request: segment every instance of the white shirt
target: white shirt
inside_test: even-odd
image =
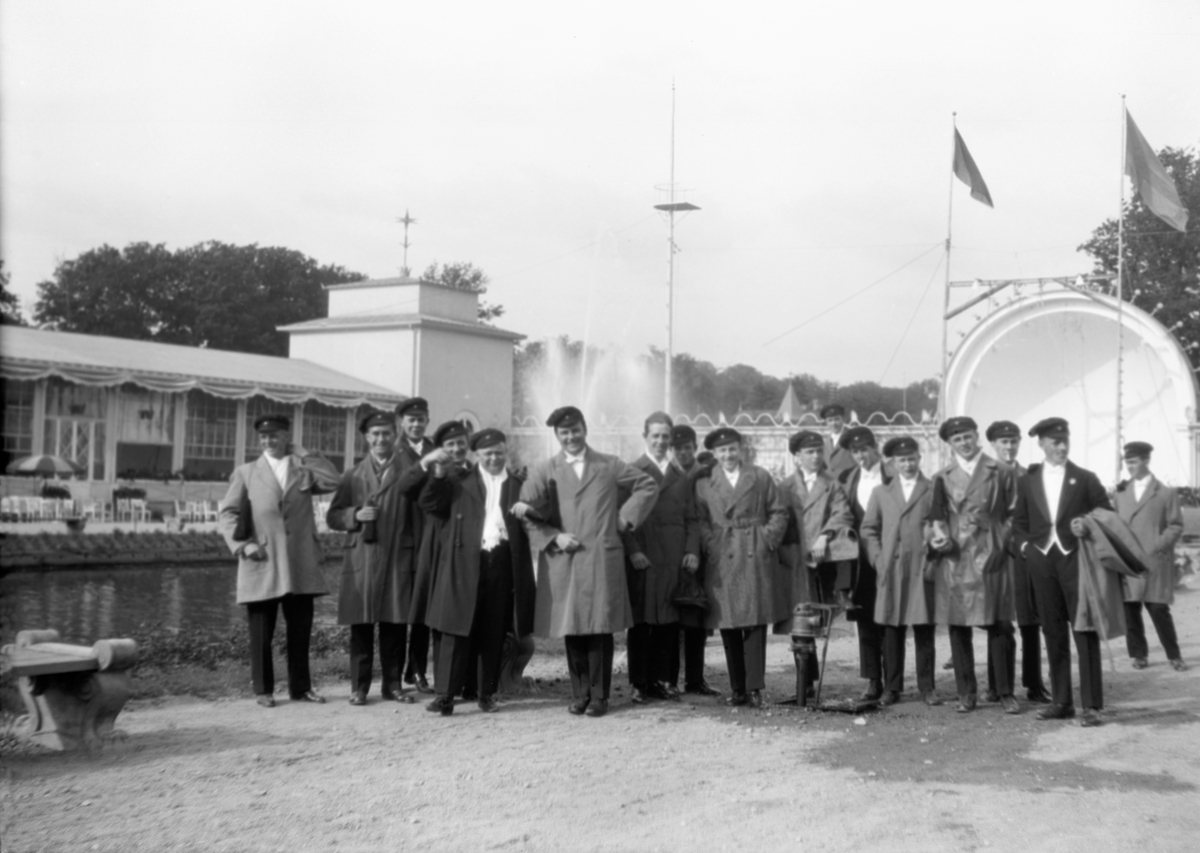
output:
[[[1152,479],[1152,475],[1149,474],[1139,479],[1133,481],[1135,501],[1140,502],[1148,486]]]
[[[808,473],[801,468],[801,473],[806,491],[810,493],[814,490],[817,478],[817,472]]]
[[[664,477],[671,462],[669,456],[664,456],[662,460],[655,459],[651,456],[649,456],[652,462],[657,466]]]
[[[870,469],[860,469],[860,474],[856,492],[856,497],[860,506],[865,510],[868,506],[871,494],[875,487],[882,484],[882,464],[878,462]]]
[[[277,459],[268,454],[264,454],[265,457],[282,490],[286,488],[289,466],[289,460],[286,455],[281,459]]]
[[[917,482],[917,478],[906,479],[901,475],[900,481],[905,501],[907,503],[910,499]]]
[[[577,477],[582,480],[585,464],[586,450],[577,456],[573,456],[564,452],[565,456],[566,462],[571,465]]]
[[[492,475],[480,467],[479,471],[485,487],[486,496],[485,503],[486,508],[481,547],[486,551],[490,551],[503,541],[507,541],[508,537],[501,504],[502,487],[508,476],[507,470],[503,470],[499,475]]]
[[[1051,518],[1051,536],[1045,547],[1038,549],[1044,554],[1048,553],[1051,548],[1056,545],[1064,555],[1071,553],[1059,539],[1057,532],[1057,525],[1058,509],[1065,476],[1065,465],[1055,465],[1047,461],[1042,467],[1042,479],[1045,495]]]
[[[740,475],[740,466],[731,472],[721,468],[722,472],[732,487],[736,488]]]
[[[977,467],[983,455],[982,451],[978,451],[972,459],[968,460],[960,456],[956,456],[956,461],[961,470],[966,474],[968,478],[972,478]]]

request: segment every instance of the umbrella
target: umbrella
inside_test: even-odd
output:
[[[50,476],[62,474],[73,475],[82,471],[82,467],[71,461],[57,456],[43,454],[39,455],[24,457],[14,461],[7,466],[6,470],[7,474],[20,474]]]

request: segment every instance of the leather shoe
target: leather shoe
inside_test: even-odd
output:
[[[883,707],[887,707],[895,704],[900,701],[900,695],[897,691],[887,690],[882,695],[878,703]]]
[[[742,706],[748,704],[749,698],[745,692],[736,692],[726,699],[726,704],[730,706]]]
[[[590,717],[602,717],[607,713],[608,707],[608,699],[598,699],[588,705],[585,714]]]
[[[1132,665],[1134,669],[1144,669],[1148,667],[1148,662],[1146,658],[1141,657],[1133,658]]]
[[[969,695],[959,696],[958,702],[955,709],[957,713],[968,713],[974,711],[977,705],[977,697],[973,694],[967,694]]]
[[[1089,708],[1083,710],[1080,716],[1079,726],[1084,727],[1094,727],[1102,725],[1102,720],[1099,710]]]
[[[636,686],[632,688],[631,695],[631,701],[635,704],[647,704],[651,698],[644,689]]]
[[[1038,687],[1027,690],[1026,697],[1029,702],[1037,704],[1052,704],[1052,697],[1047,693],[1043,687]]]
[[[426,710],[430,712],[439,713],[444,716],[448,716],[452,714],[454,709],[454,702],[451,697],[439,695],[426,705]]]
[[[349,699],[349,703],[354,706],[365,706],[367,703],[366,693],[363,691],[354,691]]]
[[[480,697],[478,701],[478,706],[483,712],[490,713],[498,712],[499,708],[495,698],[489,695]]]
[[[326,699],[311,689],[301,694],[290,696],[292,701],[324,704]]]
[[[933,691],[926,691],[921,694],[921,699],[924,704],[931,707],[940,706],[943,704],[943,700]]]
[[[700,681],[699,683],[693,684],[685,684],[684,693],[711,696],[717,696],[721,695],[720,691],[712,687],[706,681]]]
[[[261,706],[267,708],[272,708],[276,707],[276,703],[272,694],[261,694],[256,696],[256,703]]]
[[[1036,716],[1040,720],[1056,720],[1073,718],[1075,715],[1075,709],[1073,705],[1069,705],[1051,704],[1038,712]]]
[[[416,688],[418,692],[428,694],[434,693],[433,689],[429,684],[425,675],[419,673],[415,675],[416,681]]]
[[[880,699],[883,693],[881,680],[877,679],[870,679],[867,687],[863,694],[860,696],[860,700],[865,702],[876,701]]]
[[[1003,709],[1006,714],[1015,715],[1020,714],[1022,710],[1020,704],[1014,695],[1010,694],[1000,698]]]
[[[1002,701],[1002,698],[998,692],[994,689],[988,689],[983,696],[983,701],[989,703],[998,703]]]
[[[751,707],[758,709],[764,708],[764,699],[760,690],[753,690],[749,692],[748,703]]]
[[[588,707],[590,702],[590,698],[587,697],[574,701],[568,708],[568,712],[573,715],[583,715]]]
[[[660,682],[657,686],[663,698],[668,701],[680,701],[681,697],[680,691],[673,685],[666,682]]]
[[[1188,665],[1180,658],[1170,659],[1170,664],[1174,670],[1181,672],[1188,670]]]

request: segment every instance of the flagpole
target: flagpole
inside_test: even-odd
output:
[[[950,296],[950,275],[953,193],[955,176],[954,167],[954,158],[956,154],[956,112],[952,112],[952,154],[949,180],[947,234],[945,245],[945,265],[944,298],[942,322],[941,375],[941,386],[938,397],[939,401],[938,414],[939,423],[945,420],[947,414],[946,401],[946,389],[948,365],[948,319]]]
[[[1117,308],[1116,411],[1115,422],[1117,481],[1121,475],[1122,438],[1123,368],[1123,235],[1124,213],[1124,182],[1127,154],[1127,114],[1125,104],[1125,95],[1121,94],[1121,166],[1119,172],[1120,177],[1118,233],[1117,294]]]

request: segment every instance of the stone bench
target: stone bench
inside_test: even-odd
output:
[[[3,669],[16,677],[28,714],[20,734],[32,742],[57,750],[70,750],[95,747],[114,735],[113,724],[133,690],[128,670],[137,662],[137,644],[131,639],[99,640],[91,647],[63,644],[55,630],[29,630],[18,632],[15,644],[4,646],[0,651],[3,657]]]

